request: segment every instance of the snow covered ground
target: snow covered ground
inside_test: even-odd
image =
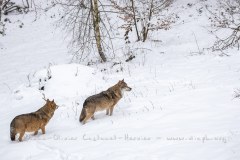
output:
[[[67,45],[60,31],[56,30],[49,19],[43,17],[34,22],[31,14],[18,16],[15,23],[9,29],[6,36],[0,38],[0,126],[1,130],[0,149],[1,159],[22,159],[32,160],[47,159],[66,160],[89,159],[139,159],[188,160],[196,159],[201,160],[240,160],[240,99],[234,99],[234,91],[240,88],[240,55],[238,50],[228,50],[229,56],[221,57],[212,53],[196,54],[198,50],[195,39],[194,34],[200,47],[209,47],[213,39],[205,28],[208,24],[206,15],[197,13],[197,9],[201,8],[200,2],[188,8],[187,3],[192,1],[184,1],[178,0],[174,5],[172,9],[179,12],[180,22],[167,31],[161,31],[156,35],[151,35],[153,39],[159,39],[163,42],[147,42],[143,44],[135,44],[135,48],[145,48],[136,51],[136,58],[128,63],[123,62],[112,67],[113,62],[94,65],[90,67],[79,64],[69,63],[71,58],[67,52]],[[36,137],[31,133],[25,134],[24,141],[20,143],[18,141],[12,142],[9,136],[9,128],[11,120],[16,116],[20,114],[32,112],[43,106],[42,93],[48,98],[55,99],[56,103],[60,106],[47,126],[45,135],[39,133]],[[85,125],[80,124],[78,120],[84,100],[89,96],[102,91],[113,85],[123,78],[133,90],[124,94],[124,98],[118,103],[112,116],[106,116],[104,112],[97,112],[95,121],[91,120]],[[24,27],[20,29],[17,21],[20,17],[24,23]],[[52,78],[48,80],[48,70]],[[45,91],[39,91],[44,86]]]

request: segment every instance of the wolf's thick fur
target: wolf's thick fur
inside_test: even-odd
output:
[[[46,101],[46,104],[41,108],[35,112],[20,115],[15,117],[12,121],[10,125],[10,137],[13,142],[15,139],[16,134],[20,133],[19,140],[20,141],[22,141],[22,137],[23,137],[25,132],[34,132],[34,136],[35,135],[37,134],[39,129],[41,129],[43,134],[45,134],[45,127],[54,114],[54,112],[57,108],[58,107],[54,101],[55,100],[51,101],[50,102],[48,98]]]
[[[94,119],[94,114],[97,110],[98,111],[106,110],[106,115],[110,115],[111,116],[113,112],[113,109],[116,104],[122,97],[123,92],[124,90],[129,91],[132,89],[123,81],[125,80],[121,80],[116,84],[108,89],[107,90],[95,95],[88,97],[83,104],[83,106],[79,120],[81,122],[84,124],[85,124],[87,120],[91,118]]]

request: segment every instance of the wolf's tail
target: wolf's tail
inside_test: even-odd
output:
[[[14,124],[14,120],[13,120],[10,125],[10,137],[13,142],[15,139],[16,132],[15,129],[14,125],[15,126]]]
[[[86,108],[83,107],[81,113],[79,120],[81,122],[85,119],[86,115]]]

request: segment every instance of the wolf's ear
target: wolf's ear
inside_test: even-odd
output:
[[[54,103],[54,99],[53,98],[52,103]]]
[[[120,83],[124,82],[124,79],[121,80],[120,79],[118,83]]]
[[[50,102],[50,100],[48,99],[45,101]]]

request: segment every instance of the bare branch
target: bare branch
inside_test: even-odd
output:
[[[211,20],[212,26],[215,30],[211,33],[215,35],[215,36],[217,40],[216,40],[211,48],[214,51],[220,51],[223,53],[224,50],[235,47],[239,50],[240,48],[240,8],[240,1],[238,0],[223,0],[218,3],[218,10],[214,12],[207,6],[206,7],[207,10],[210,15],[209,19]],[[226,36],[218,36],[218,32],[223,30],[226,31]]]

